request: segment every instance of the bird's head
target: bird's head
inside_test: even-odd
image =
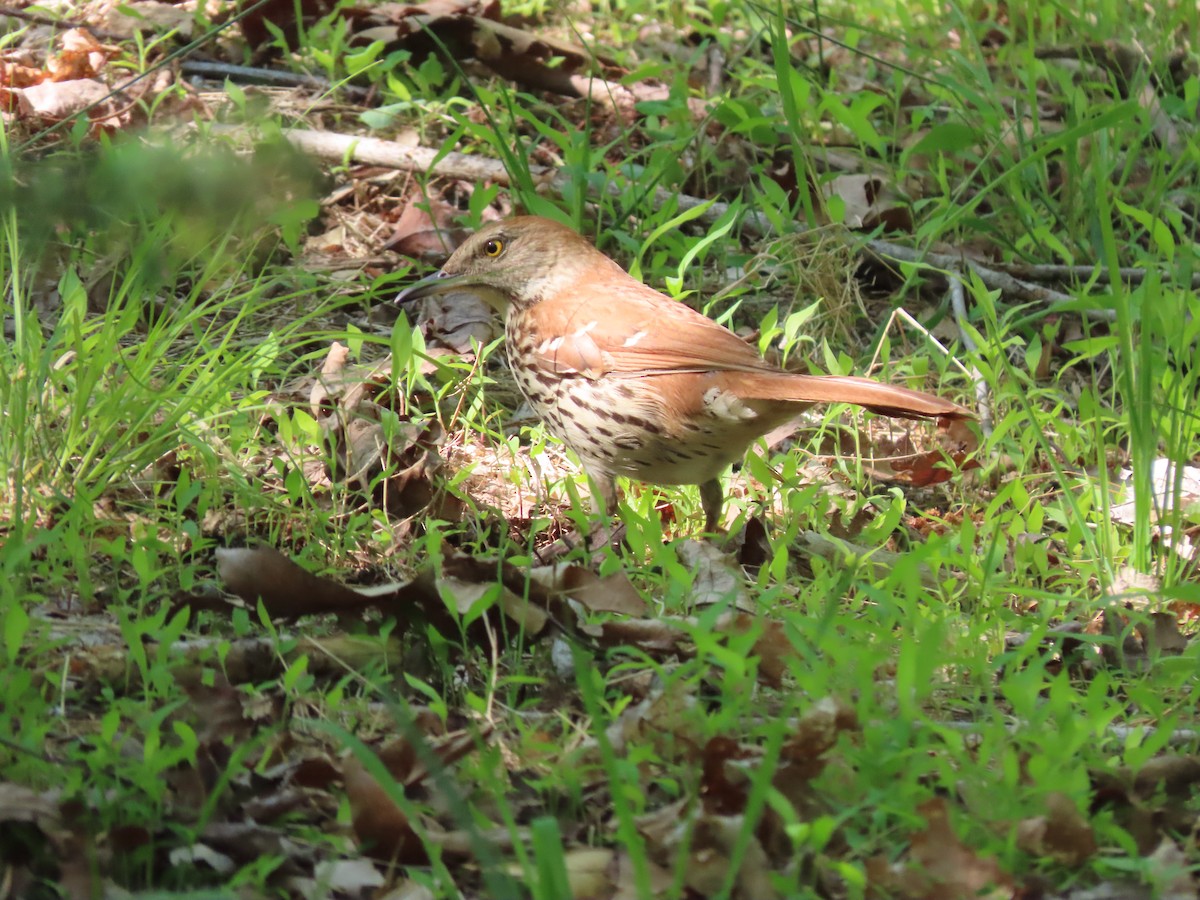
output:
[[[409,286],[395,298],[394,303],[403,304],[425,297],[457,291],[475,293],[499,311],[504,311],[509,305],[528,306],[557,293],[589,282],[589,272],[598,266],[605,270],[618,267],[569,227],[541,217],[522,216],[487,225],[467,240],[451,255],[440,271]]]

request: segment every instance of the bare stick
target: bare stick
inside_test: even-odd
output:
[[[68,19],[57,19],[32,13],[25,10],[5,5],[0,7],[0,17],[9,17],[27,21],[33,24],[61,28],[75,28],[85,30],[100,40],[111,41],[123,40],[125,36],[80,22]]]
[[[951,304],[963,345],[970,354],[976,354],[979,350],[973,339],[964,326],[967,319],[965,293],[961,279],[958,274],[950,274],[949,280]],[[975,389],[976,405],[981,429],[985,437],[990,437],[993,428],[990,405],[990,396],[987,385],[977,367],[971,366],[971,379]]]
[[[1006,273],[990,268],[961,255],[927,252],[881,240],[867,241],[866,248],[880,259],[890,259],[922,265],[952,273],[974,272],[986,287],[1004,292],[1008,296],[1018,299],[1050,304],[1075,302],[1075,298],[1054,289],[1022,281]],[[1116,321],[1116,314],[1113,309],[1079,309],[1080,314],[1097,320]]]
[[[1104,283],[1111,283],[1111,273],[1106,267],[1097,265],[1027,264],[1017,263],[992,263],[993,268],[1017,278],[1038,281],[1094,280]],[[1149,272],[1146,268],[1122,267],[1117,270],[1117,276],[1120,280],[1138,285],[1148,277]],[[1190,288],[1200,289],[1200,273],[1194,273],[1190,280]],[[1178,274],[1168,271],[1163,271],[1164,281],[1177,279]]]
[[[489,158],[452,152],[444,153],[425,147],[406,148],[381,139],[302,130],[285,131],[289,141],[305,152],[318,158],[339,162],[350,160],[359,163],[387,166],[406,171],[420,171],[432,176],[511,185],[511,179],[502,162]],[[1017,299],[1049,304],[1074,302],[1075,298],[1054,289],[1020,280],[1005,272],[985,266],[962,255],[927,252],[880,240],[866,242],[865,249],[879,258],[924,265],[949,272],[972,271],[988,287]],[[570,183],[569,176],[549,167],[530,165],[529,170],[534,179],[556,193],[563,193]],[[655,203],[661,206],[673,200],[682,212],[699,207],[709,201],[660,188],[655,191]],[[774,230],[766,216],[754,210],[747,210],[741,224],[748,234],[770,235]],[[711,225],[728,212],[728,204],[713,201],[697,219]],[[1097,320],[1115,321],[1115,310],[1083,309],[1081,314]],[[212,126],[213,133],[237,135],[241,131],[231,126]],[[612,196],[622,189],[616,182],[606,182],[603,190]]]
[[[181,71],[184,76],[196,76],[206,78],[228,79],[238,83],[308,88],[322,92],[329,92],[335,86],[327,79],[311,75],[209,61],[188,60],[181,63]],[[355,85],[339,84],[337,89],[351,96],[365,97],[369,93],[367,89]]]
[[[289,141],[299,149],[315,157],[340,163],[347,160],[365,164],[387,166],[403,170],[424,172],[431,176],[476,181],[485,181],[508,186],[512,181],[502,162],[489,158],[452,152],[441,154],[436,150],[422,147],[405,148],[381,139],[302,130],[291,130],[284,133]],[[534,180],[561,194],[570,184],[569,176],[545,166],[530,165],[529,170]],[[684,211],[705,205],[708,201],[660,188],[655,191],[655,203],[661,207],[671,200],[677,201],[679,210]],[[772,231],[769,221],[760,212],[748,211],[742,224],[749,233],[761,235]],[[713,202],[698,219],[710,226],[729,210],[728,204]],[[231,126],[212,126],[212,132],[218,134],[238,134],[242,130]],[[620,184],[609,182],[603,187],[606,193],[615,196],[621,192]]]

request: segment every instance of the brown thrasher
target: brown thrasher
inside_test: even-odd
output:
[[[850,402],[887,416],[909,418],[966,417],[971,413],[953,402],[925,393],[853,376],[818,376],[788,373],[763,360],[752,346],[709,318],[635,280],[570,228],[545,218],[526,216],[489,224],[460,245],[439,272],[417,282],[396,296],[396,304],[460,289],[475,293],[504,315],[508,361],[522,392],[547,429],[575,452],[595,486],[598,506],[612,510],[617,475],[663,484],[699,484],[707,531],[716,531],[723,498],[718,475],[743,455],[750,442],[794,417],[814,402]]]

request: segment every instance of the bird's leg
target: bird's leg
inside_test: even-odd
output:
[[[615,477],[604,473],[599,473],[590,468],[585,468],[592,490],[592,499],[593,509],[597,516],[602,519],[616,513],[616,490]]]
[[[723,504],[723,491],[719,478],[714,478],[703,483],[699,487],[702,506],[705,516],[705,533],[720,534],[721,511]]]

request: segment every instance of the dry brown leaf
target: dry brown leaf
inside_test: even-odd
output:
[[[217,548],[216,553],[218,574],[232,592],[253,607],[261,599],[270,617],[293,618],[305,615],[359,611],[373,604],[373,600],[338,583],[316,576],[297,565],[271,547],[253,548]]]
[[[761,629],[751,651],[758,657],[757,678],[769,687],[780,688],[790,660],[796,659],[796,650],[788,637],[784,624],[779,621],[742,612],[721,615],[716,624],[716,630],[723,634],[740,634],[755,629]]]
[[[702,750],[702,773],[699,791],[705,813],[724,816],[744,814],[750,785],[750,781],[743,767],[736,765],[741,761],[759,755],[740,745],[737,741],[725,736],[719,736],[709,740]]]
[[[11,90],[18,98],[20,111],[25,114],[39,117],[46,120],[58,121],[71,116],[94,104],[103,101],[109,93],[108,87],[99,81],[88,79],[76,79],[65,81],[46,81],[24,88]]]
[[[611,900],[616,890],[615,879],[617,863],[615,851],[610,849],[585,847],[568,850],[565,854],[565,864],[568,883],[570,887],[570,896],[576,900]]]
[[[698,607],[719,604],[729,604],[740,611],[753,612],[756,607],[750,597],[744,574],[731,557],[711,542],[690,539],[680,542],[675,551],[683,565],[694,573],[689,600],[693,606]]]
[[[467,234],[462,228],[455,226],[454,221],[457,211],[443,201],[411,202],[404,205],[394,225],[394,233],[391,239],[385,244],[385,248],[417,260],[443,260],[459,246]],[[430,213],[430,207],[435,211],[436,217]]]
[[[47,60],[47,68],[54,82],[95,78],[104,67],[110,55],[120,52],[120,48],[102,45],[89,33],[83,29],[75,28],[64,32],[60,40],[62,50]]]
[[[1161,789],[1168,797],[1183,801],[1189,800],[1197,784],[1200,784],[1200,755],[1162,755],[1147,761],[1137,773],[1134,780],[1134,789],[1139,796],[1148,798]]]
[[[44,793],[39,793],[27,787],[9,782],[0,782],[0,823],[9,823],[13,822],[34,824],[44,832],[57,828],[60,816],[57,802]]]
[[[566,595],[582,604],[588,610],[594,612],[611,612],[634,616],[644,615],[647,611],[646,603],[634,587],[623,569],[603,577],[578,564],[560,563],[554,565],[534,568],[529,575],[549,593]]]
[[[418,321],[426,338],[427,347],[444,347],[459,355],[467,355],[474,352],[472,340],[482,347],[494,340],[500,332],[500,321],[482,295],[470,289],[431,296],[421,301],[421,311]]]
[[[1016,845],[1022,850],[1038,857],[1048,857],[1064,865],[1072,867],[1080,866],[1096,853],[1097,845],[1090,825],[1070,798],[1061,792],[1052,792],[1045,798],[1046,814],[1023,820],[1016,826]]]
[[[424,865],[428,863],[426,851],[407,817],[379,783],[356,758],[350,757],[343,762],[343,773],[355,836],[361,848],[375,858],[406,865]]]
[[[634,646],[656,657],[666,653],[678,652],[690,640],[677,622],[669,619],[652,620],[645,619],[626,619],[581,626],[580,631],[594,637],[604,646],[608,647],[625,645]]]
[[[273,39],[274,34],[282,34],[288,46],[298,46],[298,38],[303,26],[330,12],[334,5],[333,0],[267,0],[267,3],[257,3],[247,8],[245,14],[238,17],[238,23],[249,46],[256,48]]]
[[[718,896],[727,883],[732,881],[733,891],[729,896],[742,900],[773,900],[780,895],[772,883],[770,861],[757,837],[751,836],[746,842],[743,833],[750,825],[742,815],[715,815],[704,811],[685,798],[676,803],[637,819],[638,830],[646,840],[647,848],[655,862],[668,866],[677,866],[683,842],[690,837],[684,869],[684,884],[699,897]],[[743,851],[740,867],[731,879],[731,855],[739,844]]]
[[[647,895],[640,890],[636,870],[628,851],[619,848],[616,852],[614,883],[614,892],[608,900],[645,900]],[[674,882],[673,874],[670,870],[652,860],[645,860],[643,864],[649,875],[650,897],[657,898],[664,895]]]
[[[700,757],[704,738],[694,710],[698,702],[692,687],[676,682],[667,687],[658,687],[643,701],[627,706],[607,730],[606,735],[613,748],[619,752],[631,741],[651,742],[663,760],[696,759]]]
[[[836,197],[842,200],[845,212],[842,224],[851,229],[873,230],[882,223],[886,230],[910,233],[913,229],[912,213],[907,201],[903,200],[893,186],[881,176],[873,174],[841,174],[821,185],[827,200]]]
[[[374,895],[370,892],[383,887],[386,883],[386,879],[374,863],[366,858],[323,860],[314,865],[314,890],[317,885],[337,896],[365,897]]]
[[[28,87],[35,84],[39,84],[47,78],[46,72],[40,69],[22,65],[14,62],[0,61],[0,96],[8,98],[8,89]]]
[[[1013,880],[994,859],[982,857],[960,841],[951,825],[945,799],[935,798],[919,806],[918,810],[925,819],[925,830],[913,835],[909,856],[920,868],[906,870],[906,876],[916,876],[925,886],[916,894],[928,900],[957,900],[963,897],[1009,899],[1013,892]]]
[[[794,731],[781,748],[781,758],[791,764],[808,766],[817,761],[834,746],[842,732],[857,732],[860,728],[856,713],[852,707],[832,697],[826,697],[812,705],[797,722]],[[815,776],[823,766],[807,769],[808,778]]]
[[[194,12],[182,6],[156,0],[134,0],[108,10],[104,20],[105,30],[129,37],[140,31],[174,32],[184,41],[190,40],[195,26]]]
[[[947,481],[960,471],[977,467],[981,464],[973,457],[979,446],[979,437],[974,426],[966,419],[945,419],[938,422],[937,445],[924,452],[918,451],[904,435],[900,441],[889,446],[882,445],[865,433],[858,440],[857,446],[868,448],[863,464],[864,471],[880,480],[915,486],[927,486]]]

